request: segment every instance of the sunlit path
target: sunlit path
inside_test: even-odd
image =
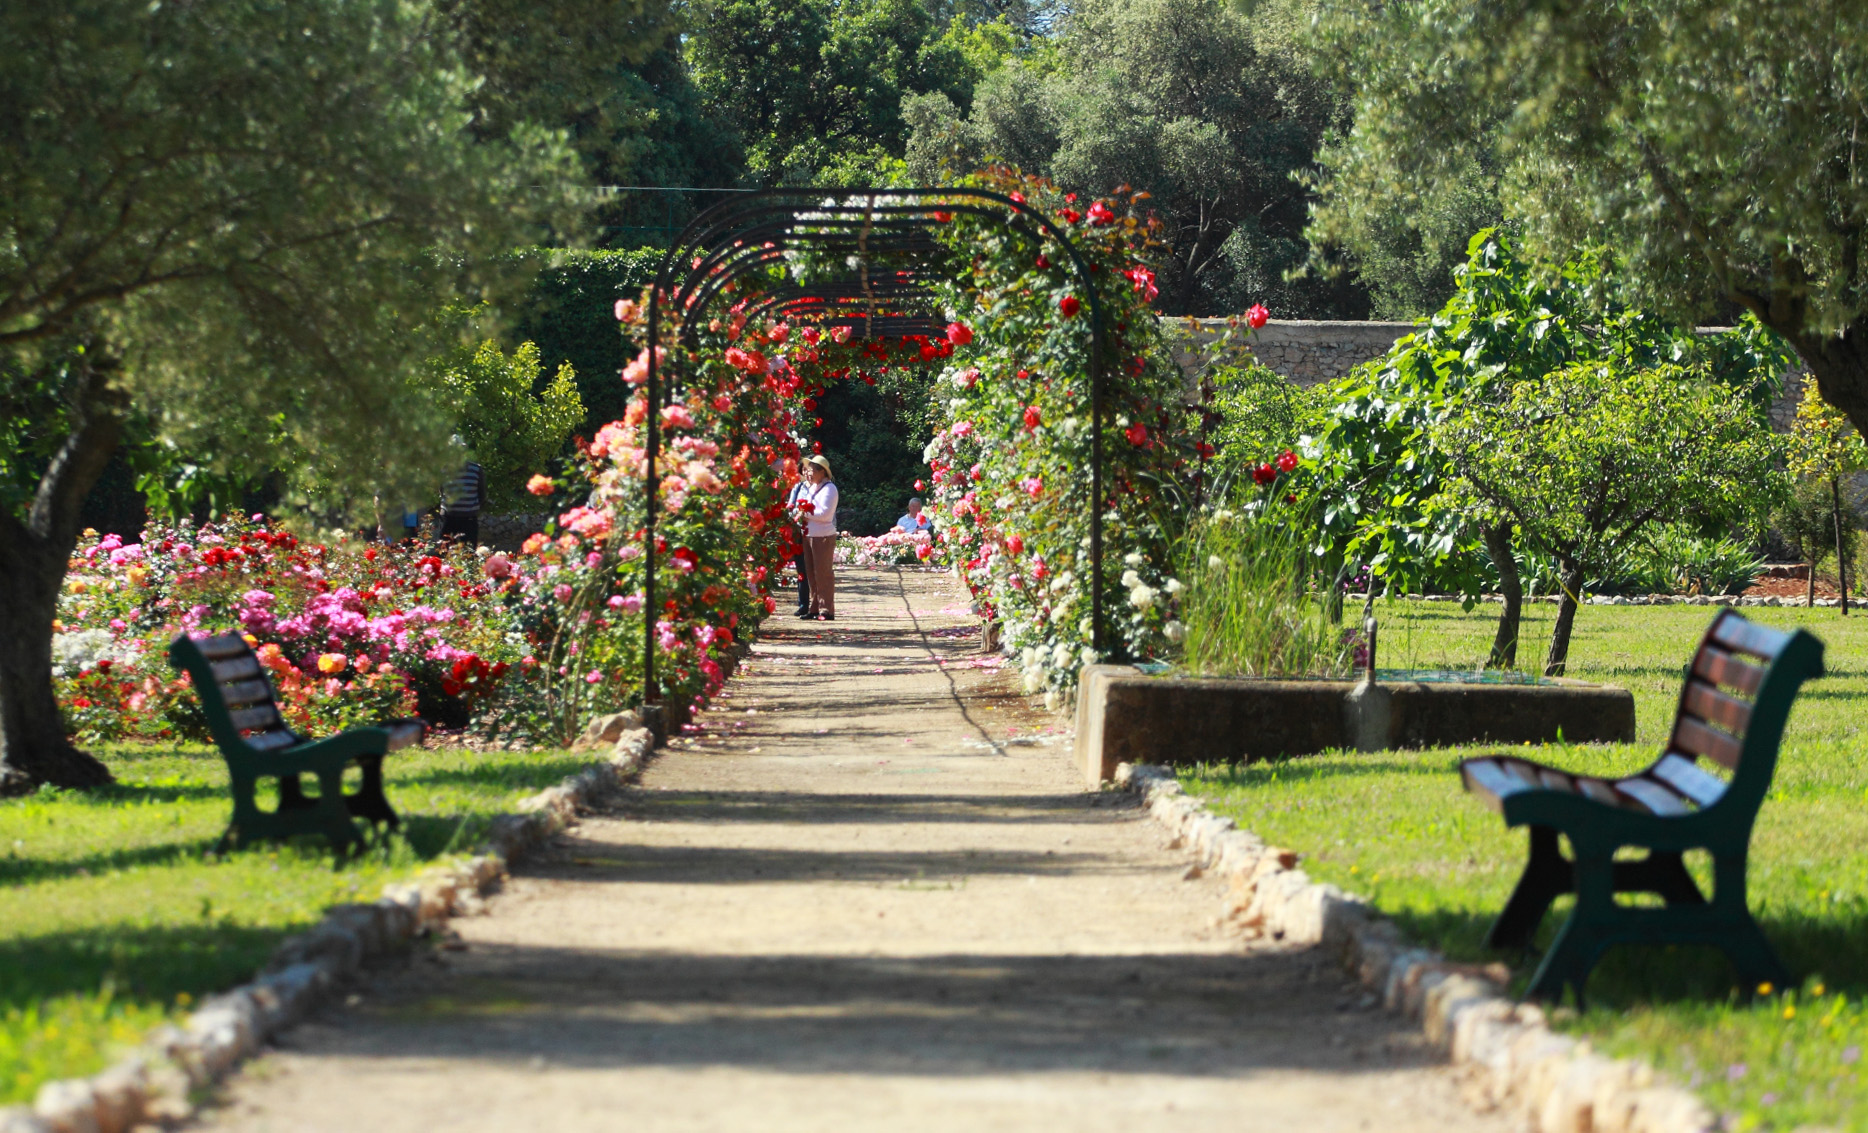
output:
[[[1219,902],[1210,882],[1182,880],[1186,864],[1122,798],[1082,792],[1051,717],[1034,711],[977,646],[951,580],[941,575],[849,572],[834,624],[775,618],[699,734],[676,741],[608,814],[591,818],[513,878],[486,916],[456,922],[465,945],[381,974],[351,1003],[289,1033],[283,1048],[234,1081],[204,1125],[219,1129],[1125,1129],[1482,1130],[1508,1127],[1463,1107],[1448,1073],[1422,1053],[1411,1026],[1375,1010],[1318,956],[1245,946],[1209,927]]]

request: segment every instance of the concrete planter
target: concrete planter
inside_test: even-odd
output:
[[[1345,748],[1366,751],[1479,743],[1515,744],[1565,742],[1630,742],[1636,737],[1633,698],[1624,688],[1561,679],[1533,685],[1411,681],[1279,680],[1148,676],[1129,666],[1099,665],[1083,670],[1077,697],[1076,756],[1088,784],[1111,780],[1119,763],[1173,765],[1200,762],[1245,762]]]

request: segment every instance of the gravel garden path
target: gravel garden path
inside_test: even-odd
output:
[[[482,916],[456,920],[458,938],[373,977],[346,1001],[301,1026],[229,1084],[198,1125],[225,1130],[1259,1130],[1504,1131],[1510,1123],[1465,1108],[1453,1078],[1404,1021],[1370,1006],[1360,990],[1313,952],[1239,941],[1213,925],[1220,896],[1124,797],[1082,790],[1057,719],[1035,708],[976,646],[977,634],[949,577],[916,572],[850,571],[839,580],[842,614],[834,624],[775,618],[696,736],[671,743],[631,789],[520,868]]]

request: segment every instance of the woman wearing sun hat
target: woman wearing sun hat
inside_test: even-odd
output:
[[[820,454],[807,459],[804,468],[807,480],[797,506],[805,525],[806,548],[810,582],[811,616],[824,620],[835,620],[834,550],[838,536],[836,517],[839,493],[833,480],[829,461]]]

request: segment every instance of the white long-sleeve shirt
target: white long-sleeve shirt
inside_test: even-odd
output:
[[[811,502],[813,510],[806,518],[806,535],[810,537],[837,536],[836,514],[839,494],[834,482],[827,481],[819,485],[803,486],[801,496]]]

